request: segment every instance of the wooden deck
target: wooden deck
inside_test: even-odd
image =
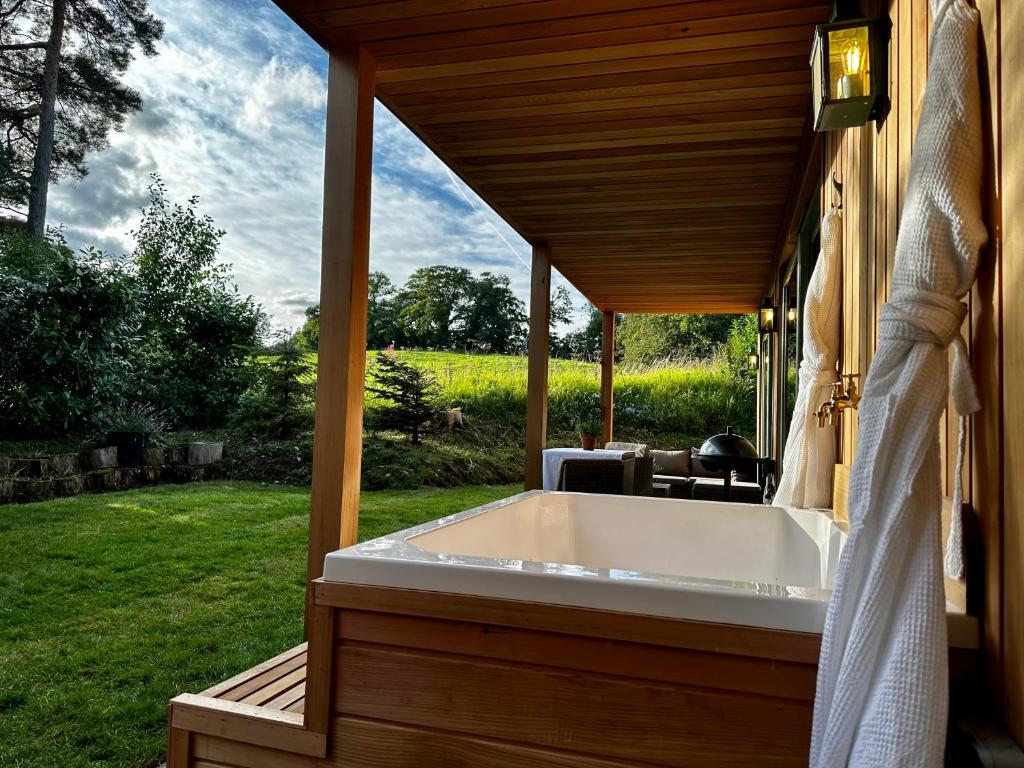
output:
[[[307,666],[307,643],[302,644],[237,675],[202,692],[200,696],[300,714],[304,713]]]

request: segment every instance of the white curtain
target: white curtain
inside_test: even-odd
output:
[[[950,383],[947,346],[954,345],[952,396],[961,416],[976,409],[977,403],[960,329],[967,309],[959,300],[973,284],[979,251],[986,238],[981,212],[981,113],[977,67],[978,14],[963,0],[931,0],[934,27],[929,49],[928,83],[911,163],[908,195],[899,229],[891,299],[881,310],[878,347],[865,383],[849,498],[851,532],[839,565],[838,582],[828,609],[819,665],[811,753],[813,768],[852,766],[941,766],[948,699],[947,641],[940,539],[941,490],[938,420],[946,404]]]
[[[833,427],[819,428],[816,419],[817,408],[830,398],[832,385],[836,381],[841,309],[842,223],[838,210],[832,209],[825,216],[820,227],[821,251],[809,282],[803,310],[803,354],[799,369],[799,389],[784,452],[783,473],[774,501],[774,505],[807,508],[831,507],[832,479],[836,455],[835,431]]]

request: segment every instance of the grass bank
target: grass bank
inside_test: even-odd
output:
[[[689,362],[684,364],[658,364],[639,369],[618,366],[615,375],[615,426],[619,438],[637,439],[667,448],[686,448],[732,424],[743,435],[755,434],[755,398],[752,386],[733,375],[724,363]],[[527,357],[441,352],[402,351],[398,354],[409,363],[433,372],[441,387],[442,398],[449,407],[461,407],[470,423],[498,424],[521,429],[526,417]],[[577,417],[598,411],[601,372],[598,364],[555,359],[549,362],[549,429],[556,440],[572,442]],[[366,404],[370,410],[376,405],[371,397]]]
[[[36,504],[0,506],[0,717],[0,766],[23,768],[82,767],[141,768],[158,764],[163,758],[167,700],[182,691],[197,692],[301,642],[309,489],[242,483],[204,483],[71,498]],[[361,502],[360,539],[371,538],[519,492],[519,486],[450,488],[366,493]]]

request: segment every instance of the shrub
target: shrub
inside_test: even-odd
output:
[[[138,325],[137,286],[121,261],[111,260],[93,248],[74,254],[58,233],[38,240],[18,231],[0,231],[0,432],[13,433],[53,434],[83,425],[89,416],[107,404],[120,400],[132,371],[130,352]]]
[[[217,426],[234,410],[256,371],[251,364],[266,323],[265,315],[251,297],[243,297],[231,282],[231,266],[215,263],[223,231],[215,228],[212,219],[197,212],[198,198],[192,196],[184,206],[168,202],[163,183],[156,176],[150,188],[150,202],[134,235],[137,240],[133,258],[138,274],[143,314],[142,341],[139,352],[140,396],[166,411],[176,426]]]
[[[167,429],[166,421],[163,415],[149,404],[135,402],[106,408],[92,419],[97,432],[97,444],[106,445],[105,436],[111,433],[130,433],[146,435],[155,444],[160,444]]]

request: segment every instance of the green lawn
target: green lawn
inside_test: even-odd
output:
[[[151,766],[162,760],[167,700],[182,691],[196,692],[301,642],[308,489],[245,483],[205,483],[63,499],[37,504],[0,507],[0,767]],[[361,507],[360,538],[371,538],[518,492],[519,486],[467,486],[459,488],[365,493]]]

